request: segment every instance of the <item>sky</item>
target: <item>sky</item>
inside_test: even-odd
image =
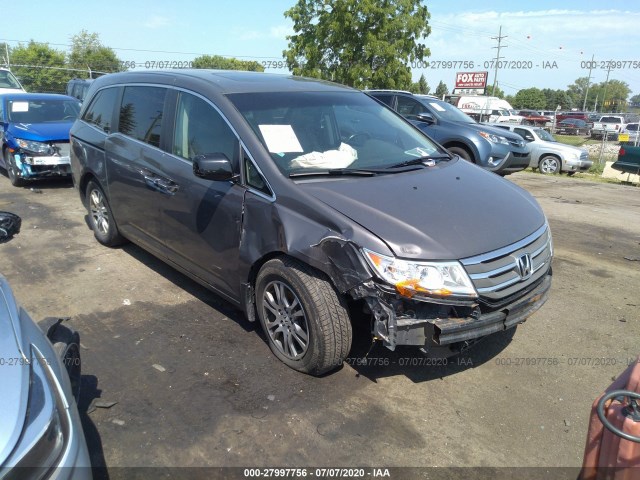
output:
[[[633,95],[640,93],[640,3],[613,1],[606,2],[566,0],[558,7],[559,1],[520,2],[497,0],[461,1],[425,1],[430,13],[431,34],[424,41],[430,50],[429,67],[415,66],[413,73],[414,81],[424,74],[433,91],[441,79],[452,90],[457,72],[474,71],[489,71],[489,84],[493,84],[497,42],[496,38],[502,26],[501,68],[497,71],[497,85],[511,96],[521,89],[530,87],[564,89],[578,78],[589,76],[589,63],[593,57],[595,61],[591,82],[605,82],[608,64],[614,67],[609,72],[609,78],[628,82]],[[2,7],[4,21],[0,34],[0,41],[13,46],[33,40],[45,43],[58,50],[69,51],[71,36],[83,30],[98,33],[103,44],[114,49],[120,60],[136,62],[136,69],[142,69],[158,61],[187,62],[202,54],[231,56],[263,63],[271,73],[289,73],[283,63],[282,51],[287,48],[286,36],[293,33],[292,22],[282,14],[295,4],[295,0],[239,0],[235,2],[201,2],[194,0],[167,1],[163,0],[92,2],[31,0],[27,2],[10,2]]]

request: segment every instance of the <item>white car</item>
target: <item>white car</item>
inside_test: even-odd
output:
[[[4,68],[0,68],[0,94],[7,93],[21,93],[25,92],[25,90],[15,76],[8,70]]]
[[[539,127],[503,124],[494,124],[495,127],[506,129],[522,136],[531,150],[531,160],[529,166],[534,169],[539,168],[542,174],[552,174],[565,172],[571,175],[576,172],[589,170],[593,162],[589,159],[588,150],[564,144],[559,142],[547,131]]]
[[[628,134],[629,138],[628,142],[635,144],[637,144],[639,140],[640,123],[628,123],[620,133],[623,134]]]

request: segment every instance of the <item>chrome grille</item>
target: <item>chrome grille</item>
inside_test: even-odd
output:
[[[508,297],[534,283],[545,275],[551,262],[552,254],[551,234],[547,224],[529,236],[519,242],[492,252],[460,260],[469,275],[480,297],[490,302],[495,302]],[[518,261],[526,255],[530,256],[530,271],[526,271],[527,261]]]
[[[580,160],[584,161],[589,159],[589,155],[587,151],[583,151],[580,156]]]

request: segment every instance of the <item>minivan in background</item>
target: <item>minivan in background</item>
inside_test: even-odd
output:
[[[349,353],[353,334],[351,312],[364,312],[371,337],[393,350],[400,345],[411,345],[429,355],[449,355],[462,351],[488,335],[517,326],[545,303],[551,283],[552,239],[544,213],[531,194],[504,179],[448,153],[400,115],[360,91],[320,80],[252,72],[178,70],[117,73],[96,78],[70,135],[73,178],[97,241],[110,247],[131,240],[240,308],[250,321],[260,321],[273,354],[291,368],[316,375],[338,368]]]
[[[67,83],[66,90],[66,94],[76,98],[82,102],[85,98],[87,93],[90,86],[94,79],[82,79],[76,78],[71,80]]]

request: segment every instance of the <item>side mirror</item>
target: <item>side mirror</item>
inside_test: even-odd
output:
[[[528,134],[524,136],[524,138],[525,140],[530,142],[535,140],[535,139],[532,135]]]
[[[233,180],[236,176],[233,171],[232,163],[224,153],[216,152],[217,153],[198,155],[193,159],[193,171],[195,176],[206,179],[217,181]]]
[[[419,121],[424,122],[429,124],[433,124],[435,123],[435,119],[432,114],[425,112],[423,112],[416,115],[416,119]]]

